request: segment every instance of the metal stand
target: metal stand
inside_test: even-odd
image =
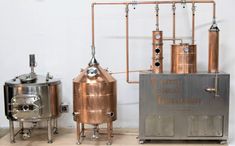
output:
[[[82,122],[81,126],[82,130],[81,133],[81,137],[83,137],[84,139],[85,135],[85,126]]]
[[[58,134],[58,126],[57,119],[53,119],[53,134]]]
[[[109,121],[107,124],[107,128],[108,140],[106,144],[109,145],[113,144],[112,143],[112,121]]]
[[[53,142],[52,139],[52,120],[50,117],[47,122],[48,132],[48,143],[52,143]]]
[[[21,130],[20,134],[23,134],[24,129],[23,122],[19,122],[20,132]]]
[[[12,120],[9,120],[10,136],[10,141],[11,143],[15,143],[15,139],[14,134],[15,136],[14,131],[14,124]]]
[[[80,124],[78,116],[77,118],[77,143],[76,144],[80,145],[81,143],[80,134],[81,136],[80,128]]]

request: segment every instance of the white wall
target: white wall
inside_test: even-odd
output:
[[[90,8],[91,0],[0,0],[0,86],[2,87],[5,81],[14,77],[17,75],[29,72],[28,61],[28,55],[35,52],[38,65],[35,71],[39,74],[45,74],[49,72],[63,81],[63,101],[70,103],[70,113],[62,116],[60,120],[60,126],[67,127],[74,126],[72,119],[72,78],[79,74],[80,69],[85,67],[90,59],[91,33],[91,25]],[[123,6],[98,6],[96,9],[96,39],[97,59],[104,68],[108,67],[110,71],[125,71],[125,42],[124,38],[125,34],[125,11]],[[148,69],[151,63],[151,31],[155,29],[155,25],[154,6],[137,6],[135,10],[130,6],[130,35],[134,38],[130,40],[130,57],[131,69]],[[220,70],[227,72],[231,74],[231,113],[234,112],[233,103],[235,102],[233,98],[235,94],[233,90],[235,87],[235,68],[234,64],[235,58],[234,43],[235,35],[234,28],[235,24],[233,8],[235,1],[229,0],[225,2],[221,0],[217,0],[217,17],[219,21],[220,33]],[[138,127],[138,85],[130,85],[125,82],[125,74],[120,75],[114,75],[118,82],[118,119],[115,123],[115,127]],[[208,41],[208,36],[207,32],[211,23],[211,5],[201,6],[197,5],[196,14],[196,42],[198,46],[198,68],[203,71],[207,71]],[[191,6],[183,10],[181,6],[177,6],[177,36],[190,36],[191,32]],[[165,36],[170,36],[172,29],[171,16],[172,12],[170,6],[162,6],[160,9],[160,26],[163,31]],[[165,43],[164,50],[164,70],[170,70],[170,43]],[[3,112],[0,112],[0,127],[7,127],[8,123]],[[4,112],[3,96],[3,90],[0,90],[1,99],[0,108]],[[138,74],[133,74],[130,79],[138,79]],[[232,113],[230,123],[234,123],[234,117]]]

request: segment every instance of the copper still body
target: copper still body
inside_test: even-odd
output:
[[[217,26],[213,26],[212,24],[212,26],[209,30],[209,53],[208,53],[209,55],[208,70],[209,73],[215,73],[219,71],[218,66],[219,68],[219,30]]]
[[[163,71],[163,44],[162,31],[153,31],[152,33],[153,43],[152,56],[153,54],[152,59],[152,71],[155,73],[162,73]]]
[[[98,133],[98,125],[100,124],[107,123],[108,144],[111,144],[112,126],[112,122],[117,119],[117,113],[116,109],[117,105],[116,90],[116,80],[105,70],[95,63],[96,64],[89,64],[89,67],[82,71],[79,76],[76,77],[73,81],[73,85],[74,119],[77,123],[77,136],[78,144],[82,143],[79,137],[84,136],[84,124],[90,124],[94,126],[94,133],[92,137],[95,138]],[[80,124],[82,128],[80,131]]]
[[[174,44],[172,45],[171,54],[171,72],[174,73],[195,73],[197,72],[196,55],[197,57],[196,50],[196,45],[182,44]]]

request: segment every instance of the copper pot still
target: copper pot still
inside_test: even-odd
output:
[[[80,142],[80,136],[84,136],[84,124],[90,124],[94,126],[94,131],[93,138],[97,137],[98,131],[98,125],[100,124],[107,123],[108,143],[111,144],[112,126],[112,122],[117,119],[117,109],[116,111],[117,104],[116,80],[109,74],[107,70],[103,69],[94,58],[94,62],[89,64],[89,65],[86,69],[81,71],[81,72],[73,81],[73,91],[74,119],[77,123],[77,136],[78,144],[82,143]],[[80,126],[83,128],[80,130]]]
[[[197,53],[196,45],[190,45],[186,43],[182,43],[180,44],[173,44],[171,50],[171,72],[174,73],[183,74],[192,73],[196,73],[197,71],[197,60],[196,55],[197,57],[196,51]]]

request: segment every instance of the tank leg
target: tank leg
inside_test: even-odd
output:
[[[113,122],[111,122],[111,137],[113,137]]]
[[[98,125],[96,123],[93,128],[93,132],[92,139],[94,140],[99,138],[98,127]]]
[[[223,141],[220,141],[221,146],[222,145],[226,145],[228,142],[225,140],[221,140]]]
[[[9,120],[10,136],[10,141],[11,143],[15,143],[14,129],[14,124],[12,120]]]
[[[77,143],[76,144],[80,145],[81,143],[80,135],[81,135],[80,127],[80,123],[77,119]]]
[[[108,140],[106,144],[109,145],[113,144],[112,143],[112,128],[111,130],[112,121],[109,121],[107,124],[107,130],[108,136]]]
[[[52,118],[48,119],[47,123],[48,131],[48,143],[52,143],[53,142],[52,139],[52,119],[50,119]]]
[[[23,134],[24,129],[23,122],[22,123],[20,120],[19,125],[21,132],[19,133]]]
[[[81,126],[82,130],[81,133],[81,137],[85,137],[85,126],[82,122]]]
[[[58,127],[57,129],[58,126],[57,119],[53,119],[53,134],[58,134]]]

